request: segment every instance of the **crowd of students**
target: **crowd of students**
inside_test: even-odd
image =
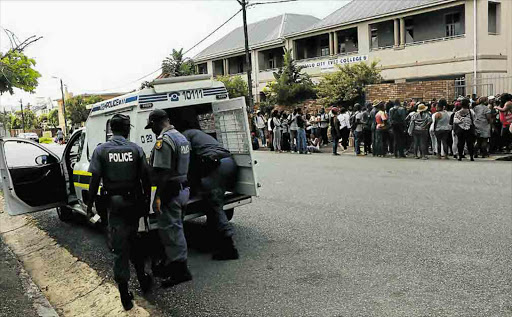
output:
[[[362,105],[358,104],[344,108],[331,107],[327,112],[323,107],[319,111],[304,113],[302,108],[297,108],[291,113],[274,110],[268,116],[259,111],[254,118],[253,148],[267,147],[278,153],[287,152],[305,154],[320,152],[320,148],[332,142],[332,155],[339,155],[338,149],[341,145],[343,153],[348,150],[349,144],[353,142],[355,155],[362,156],[370,154],[381,157],[392,155],[397,158],[413,155],[416,159],[428,159],[428,154],[447,159],[451,156],[460,160],[469,156],[470,161],[478,157],[487,157],[491,153],[510,152],[512,140],[512,95],[506,93],[501,95],[476,98],[462,97],[449,101],[443,99],[426,102],[402,101],[398,100],[385,102],[378,100]]]

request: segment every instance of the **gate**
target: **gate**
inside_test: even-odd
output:
[[[469,80],[463,77],[454,80],[454,97],[465,96],[472,95],[476,91],[476,96],[488,96],[512,92],[512,76],[494,76],[490,77],[484,77],[476,78],[476,80],[470,79]]]

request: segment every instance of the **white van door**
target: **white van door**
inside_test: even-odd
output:
[[[0,139],[0,171],[2,178],[5,207],[10,215],[18,215],[47,209],[62,206],[66,204],[66,187],[64,174],[58,156],[43,146],[27,140],[12,138]]]
[[[248,120],[245,99],[244,97],[232,99],[212,103],[217,139],[223,147],[230,151],[238,166],[238,175],[235,187],[235,192],[239,194],[254,196],[258,196],[258,185],[256,175],[254,168],[255,162],[253,159],[252,146],[250,138],[250,128]]]

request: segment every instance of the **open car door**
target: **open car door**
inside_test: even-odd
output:
[[[64,174],[58,156],[43,146],[30,141],[17,138],[8,138],[4,139],[0,139],[0,171],[2,178],[5,207],[10,215],[16,215],[43,210],[64,205],[66,201],[66,192]]]
[[[236,193],[251,196],[258,196],[258,185],[256,175],[254,168],[255,162],[253,159],[252,147],[250,135],[250,128],[248,120],[246,106],[244,97],[227,100],[212,103],[217,139],[224,148],[228,149],[231,153],[238,166],[238,174],[236,183],[234,189]]]

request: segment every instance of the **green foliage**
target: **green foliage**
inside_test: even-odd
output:
[[[54,109],[50,111],[48,115],[48,124],[53,128],[54,128],[58,127],[59,123],[58,116],[58,109]]]
[[[39,143],[48,144],[50,144],[54,142],[52,138],[46,137],[43,137],[39,138]]]
[[[48,121],[48,115],[46,114],[41,114],[36,120],[36,128],[42,129],[44,126]]]
[[[171,54],[162,61],[162,73],[170,77],[177,77],[191,75],[195,74],[195,65],[193,60],[188,58],[184,58],[183,49],[182,47],[178,52],[174,48]]]
[[[225,86],[228,92],[229,98],[246,97],[247,99],[248,95],[248,85],[246,81],[244,81],[242,77],[238,75],[239,76],[218,76],[215,80],[221,81]]]
[[[311,80],[310,76],[302,71],[305,67],[301,66],[297,66],[292,57],[291,50],[285,50],[283,67],[279,71],[274,73],[275,81],[268,83],[264,90],[268,104],[292,105],[298,103],[307,99],[315,97],[315,86]]]
[[[38,84],[38,78],[41,77],[40,73],[36,71],[33,67],[36,63],[34,59],[29,58],[20,51],[12,49],[5,54],[0,53],[0,95],[7,91],[12,95],[14,92],[13,88],[18,88],[24,91],[33,93]]]
[[[98,96],[94,95],[92,96],[88,96],[86,97],[82,96],[78,96],[68,99],[65,104],[66,106],[66,113],[67,117],[71,122],[72,125],[76,124],[80,124],[86,121],[90,113],[90,109],[87,109],[86,106],[92,104],[102,101],[103,99]]]
[[[23,118],[24,125],[24,129],[32,129],[36,127],[37,123],[37,119],[35,114],[29,109],[24,109],[23,112],[23,117],[21,110],[15,112],[14,118],[11,117],[11,126],[15,129],[23,129],[22,120]]]
[[[339,105],[345,101],[351,101],[362,97],[365,91],[365,87],[370,84],[380,83],[382,81],[381,70],[378,66],[378,61],[374,61],[370,64],[362,62],[355,64],[347,64],[343,66],[337,66],[339,71],[325,75],[324,80],[322,80],[318,86],[318,96],[320,97],[323,104],[328,106]]]

